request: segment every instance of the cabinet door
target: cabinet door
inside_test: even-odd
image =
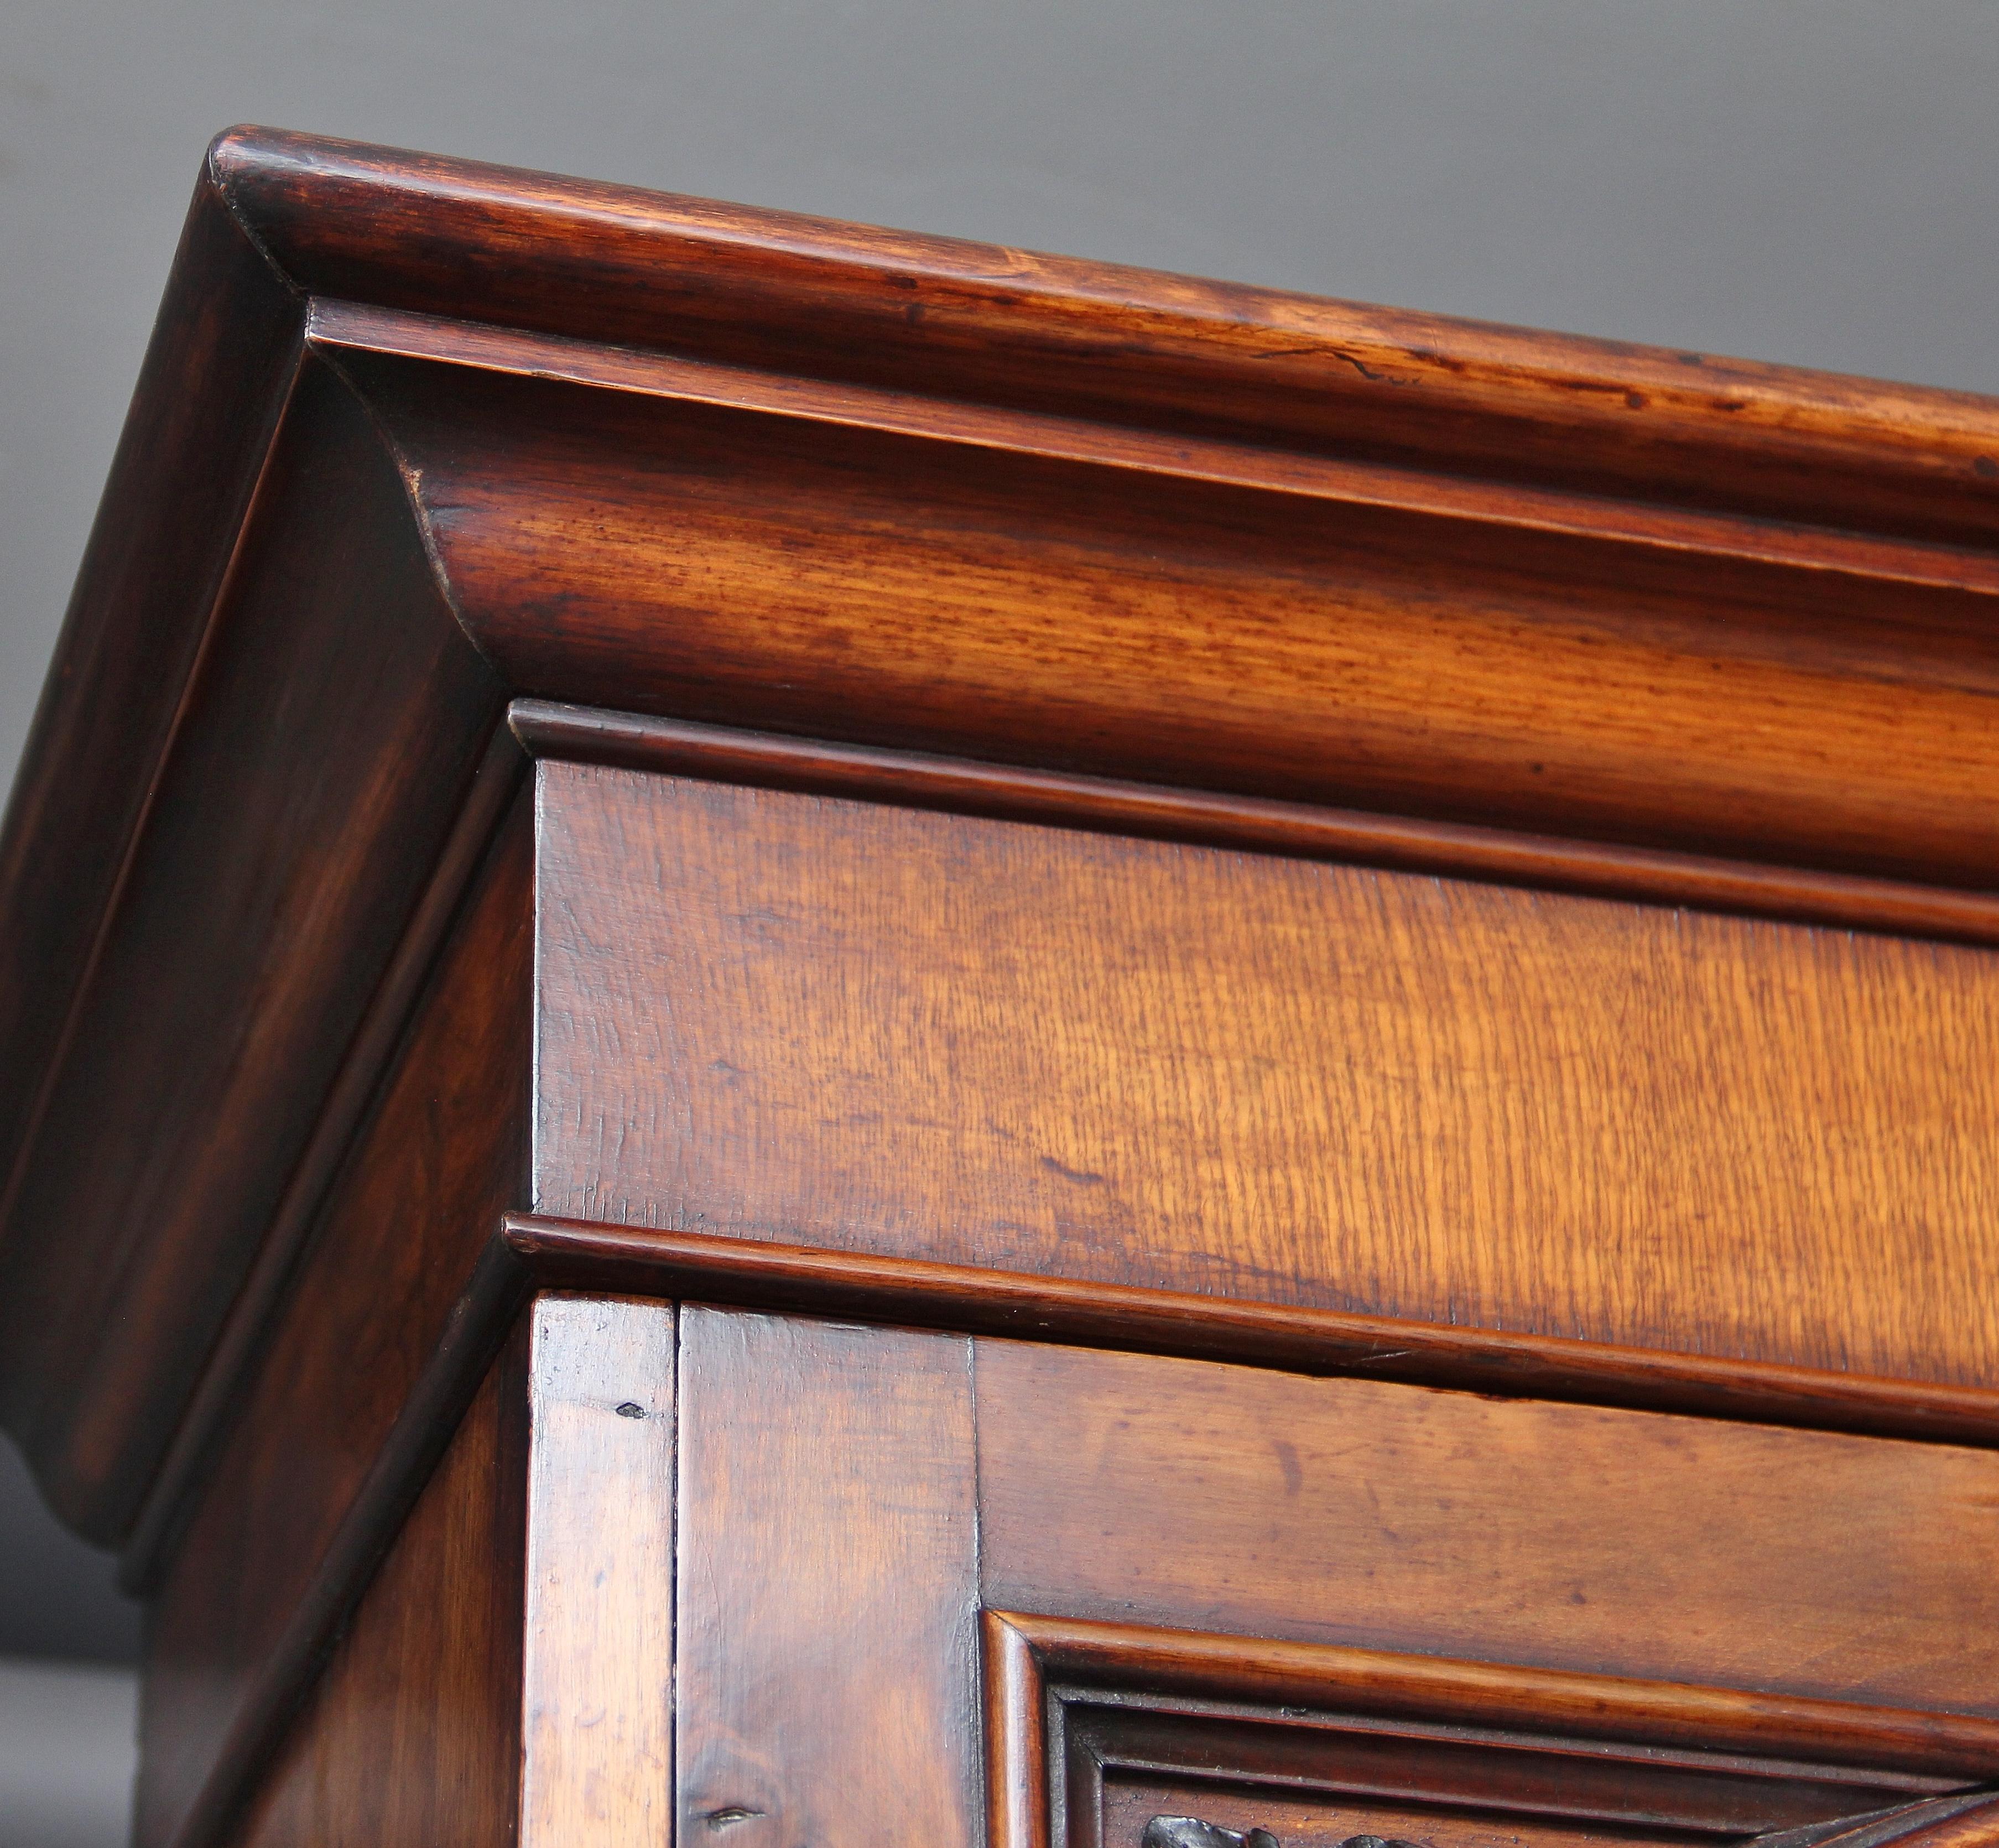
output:
[[[726,1848],[839,1848],[903,1840],[936,1848],[1263,1848],[1409,1843],[1419,1848],[1542,1848],[1590,1842],[1879,1842],[1928,1828],[1968,1844],[1986,1829],[1980,1787],[1999,1774],[1999,1586],[1990,1568],[1999,1458],[1980,1451],[749,1312],[691,1308],[681,1325],[676,1770],[681,1840]]]

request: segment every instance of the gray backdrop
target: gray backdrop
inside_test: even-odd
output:
[[[276,0],[7,0],[0,26],[0,786],[10,778],[205,140],[229,122],[257,120],[752,202],[1436,310],[1998,392],[1999,215],[1990,203],[1999,153],[1999,0],[398,0],[307,5]],[[0,1454],[0,1655],[129,1656],[136,1632],[96,1557],[67,1544],[29,1499],[12,1457]],[[11,1711],[0,1697],[0,1817]]]

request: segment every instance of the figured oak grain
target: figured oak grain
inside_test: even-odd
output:
[[[544,762],[539,776],[538,1210],[561,1215],[1910,1378],[1979,1383],[1999,1364],[1987,1231],[1999,1208],[1999,962],[1977,951]]]
[[[1121,451],[1078,457],[1031,430],[993,443],[869,426],[840,406],[766,408],[549,378],[532,352],[501,370],[359,350],[339,359],[412,466],[453,604],[511,687],[549,698],[727,725],[1619,844],[1987,889],[1999,830],[1980,797],[1993,775],[1994,673],[1985,644],[1999,578],[1848,569],[1815,547],[1780,561],[1721,543],[1554,531],[1561,524],[1136,467]]]
[[[1313,1380],[1214,1364],[983,1340],[976,1343],[982,1597],[998,1609],[1539,1666],[1893,1708],[1999,1715],[1999,1576],[1993,1571],[1999,1454],[1346,1380]]]

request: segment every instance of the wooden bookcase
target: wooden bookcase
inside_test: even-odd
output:
[[[247,130],[211,150],[0,849],[0,1409],[53,1503],[150,1601],[137,1848],[1349,1848],[1999,1843],[1999,402],[1305,299]]]

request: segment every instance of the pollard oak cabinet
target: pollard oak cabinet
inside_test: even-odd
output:
[[[149,1600],[139,1848],[1980,1848],[1999,1836],[1999,402],[1315,300],[246,130],[211,149],[0,850],[0,1408],[54,1506]]]

